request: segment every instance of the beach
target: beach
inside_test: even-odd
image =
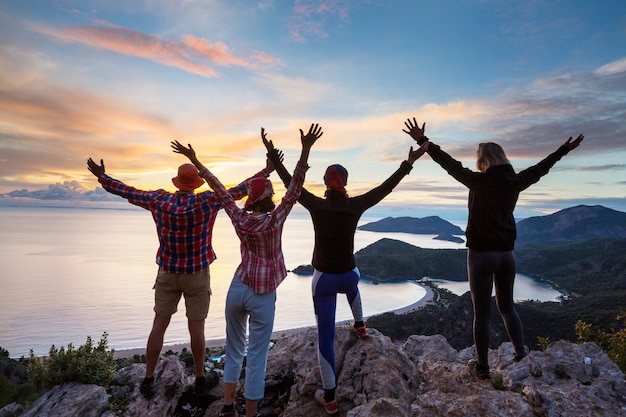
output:
[[[424,296],[415,302],[407,306],[389,311],[397,314],[407,314],[425,306],[433,299],[433,292],[431,288],[427,286],[422,286],[426,292]],[[141,355],[145,354],[145,347],[131,349],[115,350],[114,355],[114,359],[129,358],[137,355]],[[273,340],[289,336],[302,331],[311,327],[310,326],[277,331],[272,333]],[[180,344],[168,345],[162,348],[161,355],[168,351],[180,352],[184,349],[190,350],[189,342]],[[225,338],[212,339],[206,340],[206,348],[213,349],[225,346],[226,342]],[[336,323],[339,324],[349,323],[346,321]],[[146,340],[148,335],[146,333]]]

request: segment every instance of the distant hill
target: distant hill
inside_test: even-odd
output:
[[[387,217],[375,222],[368,223],[357,228],[361,230],[377,232],[401,232],[415,234],[455,235],[464,235],[464,231],[460,228],[437,216],[423,217],[425,218],[405,217]]]
[[[551,280],[558,288],[567,289],[579,294],[589,294],[600,291],[626,290],[626,239],[608,239],[592,239],[568,244],[547,247],[539,246],[526,246],[515,250],[518,272],[526,275]],[[362,275],[378,282],[400,279],[420,279],[424,277],[462,281],[467,280],[466,249],[425,249],[397,240],[384,238],[362,249],[355,254],[356,262]],[[303,270],[294,272],[307,273]]]
[[[531,217],[517,222],[517,233],[516,248],[529,244],[541,246],[570,243],[589,239],[602,238],[609,238],[622,239],[626,238],[626,213],[610,209],[599,205],[593,206],[580,205],[562,210],[553,214],[545,216]]]
[[[425,249],[397,240],[384,238],[355,253],[355,259],[362,276],[370,278],[375,281],[382,282],[401,278],[408,279],[419,279],[426,277],[455,280],[467,280],[466,249]]]

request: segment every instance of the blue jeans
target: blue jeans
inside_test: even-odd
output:
[[[226,317],[226,355],[224,373],[224,382],[234,384],[238,382],[241,372],[243,359],[246,354],[246,328],[249,321],[249,340],[247,352],[247,360],[244,397],[249,400],[257,400],[263,398],[264,394],[267,357],[274,322],[275,310],[276,292],[274,291],[264,294],[257,294],[248,286],[241,282],[239,278],[235,276],[232,281],[227,296],[225,309]]]

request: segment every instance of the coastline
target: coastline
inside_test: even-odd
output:
[[[412,304],[396,309],[389,311],[395,314],[404,314],[412,312],[424,306],[433,299],[433,291],[429,286],[421,285],[427,291],[424,296]],[[114,351],[114,359],[119,359],[132,357],[136,355],[141,355],[145,354],[145,347],[140,348],[128,349]],[[292,335],[314,326],[303,327],[276,331],[272,333],[272,339],[278,339]],[[190,349],[189,343],[181,343],[183,344],[164,345],[161,354],[170,350],[175,352],[179,352],[183,349]],[[226,342],[224,338],[206,340],[206,348],[217,348],[225,346]],[[346,323],[348,322],[338,322],[338,324]]]

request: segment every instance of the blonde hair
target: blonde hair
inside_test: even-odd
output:
[[[488,142],[486,143],[480,143],[476,153],[477,158],[476,165],[477,169],[481,172],[485,172],[490,167],[509,164],[511,164],[501,146],[492,142]]]

